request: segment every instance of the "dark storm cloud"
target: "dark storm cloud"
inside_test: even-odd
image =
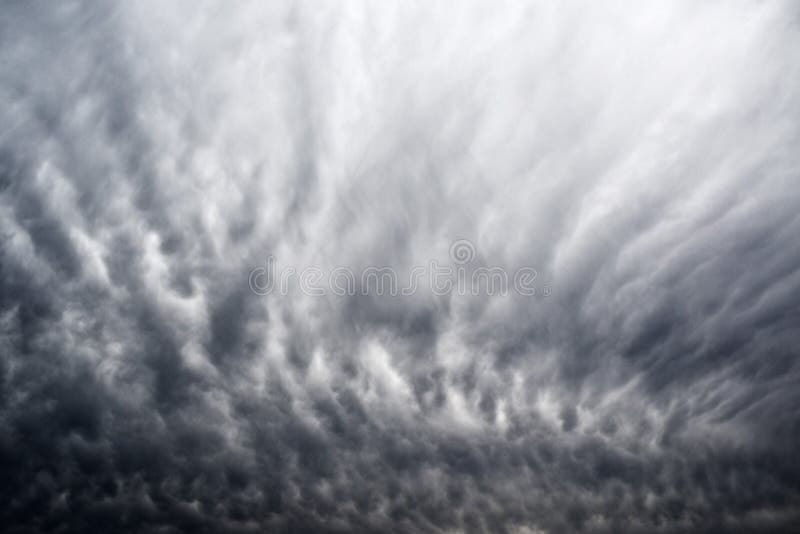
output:
[[[0,373],[0,521],[8,532],[749,532],[785,532],[800,522],[799,397],[800,274],[797,112],[800,108],[797,15],[791,2],[645,6],[621,1],[593,7],[568,3],[408,6],[189,3],[117,5],[6,2],[0,10]],[[477,247],[471,267],[535,268],[551,296],[435,295],[425,284],[412,296],[255,295],[248,286],[248,274],[272,255],[284,267],[393,267],[403,276],[432,259],[447,264],[450,243],[467,238]]]

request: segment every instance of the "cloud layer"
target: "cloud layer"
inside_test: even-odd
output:
[[[800,353],[800,151],[800,14],[792,1],[703,3],[577,2],[436,3],[172,2],[99,3],[6,2],[0,11],[0,470],[0,521],[8,532],[785,532],[800,523]],[[548,297],[436,294],[423,288],[410,296],[256,295],[248,287],[248,274],[272,255],[284,267],[390,266],[402,273],[431,260],[447,263],[450,244],[460,238],[476,244],[475,266],[532,267],[552,291]]]

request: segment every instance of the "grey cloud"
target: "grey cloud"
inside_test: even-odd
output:
[[[8,532],[788,532],[800,521],[798,354],[800,283],[798,236],[798,19],[794,4],[741,1],[723,5],[547,2],[418,6],[284,2],[135,4],[8,2],[0,9],[0,467],[0,522]],[[433,259],[447,265],[450,243],[467,238],[476,246],[475,267],[532,268],[553,293],[546,297],[433,294],[425,284],[411,296],[256,295],[248,288],[248,274],[272,255],[284,267],[391,267],[403,274]]]

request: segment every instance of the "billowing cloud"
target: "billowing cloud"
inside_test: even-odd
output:
[[[0,498],[0,521],[7,532],[786,532],[800,522],[800,375],[797,342],[800,337],[800,152],[800,18],[792,1],[561,3],[557,2],[446,3],[172,2],[6,2],[0,10]],[[533,272],[534,294],[439,291],[426,276],[412,294],[380,295],[354,275],[352,291],[315,296],[297,287],[260,293],[252,288],[253,273],[274,261],[273,275],[311,267],[324,273],[392,270],[403,281],[431,262],[466,273]],[[471,246],[468,258],[450,256],[453,242]]]

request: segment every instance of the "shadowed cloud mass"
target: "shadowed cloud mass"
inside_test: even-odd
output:
[[[343,2],[4,2],[0,8],[0,522],[3,532],[417,532],[566,533],[793,532],[800,523],[800,246],[800,12],[795,2],[723,2]],[[283,266],[354,269],[389,266],[402,275],[431,260],[450,264],[449,247],[460,239],[475,244],[471,267],[533,268],[551,290],[549,296],[434,293],[424,284],[412,296],[255,294],[248,285],[249,274],[271,255]]]

